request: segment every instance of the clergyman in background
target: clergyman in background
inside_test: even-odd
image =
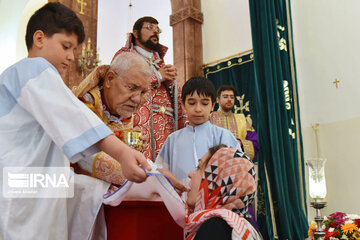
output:
[[[168,48],[159,43],[159,37],[161,30],[158,25],[158,21],[154,18],[149,16],[145,16],[137,20],[133,27],[133,31],[129,36],[126,46],[122,48],[115,54],[114,58],[123,51],[133,51],[140,55],[146,60],[153,70],[150,92],[150,99],[140,108],[135,113],[134,126],[140,126],[141,130],[149,139],[148,143],[143,145],[143,152],[146,157],[154,161],[156,157],[167,138],[172,132],[185,126],[186,119],[186,115],[181,106],[181,91],[176,82],[177,72],[176,67],[170,64],[165,64],[163,59],[166,53]]]
[[[231,131],[239,142],[241,146],[245,153],[249,156],[251,160],[254,160],[259,149],[258,139],[258,135],[252,125],[252,121],[249,114],[246,118],[244,114],[238,114],[233,112],[235,101],[235,97],[236,91],[234,87],[230,85],[222,85],[217,91],[217,102],[220,108],[216,111],[211,113],[210,118],[210,122],[216,125],[227,129]]]

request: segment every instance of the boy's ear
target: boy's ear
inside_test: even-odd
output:
[[[220,104],[219,103],[219,97],[216,98],[216,103]],[[214,104],[215,104],[215,103],[214,102]]]
[[[44,44],[44,40],[46,36],[42,30],[38,30],[34,33],[33,38],[33,46],[35,46],[35,47],[40,49],[42,48]]]
[[[183,101],[181,99],[181,105],[183,109],[185,109],[185,105]]]

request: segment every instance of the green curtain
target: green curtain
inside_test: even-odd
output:
[[[212,81],[216,89],[223,85],[233,85],[236,89],[236,95],[241,97],[244,93],[244,102],[249,101],[249,111],[243,110],[246,115],[251,113],[253,123],[257,120],[256,113],[255,104],[253,104],[253,99],[255,98],[254,79],[253,55],[251,50],[246,52],[237,54],[236,57],[212,65],[204,68],[204,74],[208,79]],[[240,103],[236,99],[235,104],[240,107]],[[214,110],[217,110],[218,106],[217,103]]]
[[[252,117],[254,127],[259,135],[260,150],[257,156],[259,170],[257,222],[265,239],[303,239],[307,237],[308,224],[306,218],[306,191],[304,182],[304,162],[302,152],[302,146],[297,97],[297,89],[295,69],[295,63],[291,55],[293,51],[289,43],[291,32],[291,17],[286,5],[290,3],[285,0],[272,1],[266,0],[249,0],[253,43],[253,52],[242,53],[230,59],[204,68],[204,75],[214,83],[216,88],[225,84],[234,85],[237,90],[237,95],[245,94],[244,102],[250,101],[250,113]]]
[[[301,134],[298,109],[296,77],[293,56],[293,51],[291,45],[291,18],[289,8],[290,2],[286,0],[249,0],[254,54],[254,68],[255,78],[254,82],[257,96],[256,100],[258,121],[256,126],[259,133],[259,142],[261,149],[258,156],[259,166],[259,195],[262,209],[258,215],[258,222],[265,239],[303,239],[307,237],[308,224],[306,218],[304,172],[304,162],[302,152]]]

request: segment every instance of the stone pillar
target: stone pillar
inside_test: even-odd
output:
[[[93,61],[96,57],[97,41],[97,23],[98,1],[96,0],[54,0],[49,0],[49,2],[59,2],[72,9],[77,15],[83,23],[85,31],[85,37],[84,44],[87,45],[89,37],[91,40],[91,47],[93,50],[94,55],[92,58]],[[89,72],[85,72],[84,77],[82,77],[81,72],[78,66],[78,61],[81,54],[83,45],[79,45],[77,50],[75,52],[75,61],[71,65],[66,73],[62,76],[65,82],[70,88],[78,84]]]
[[[202,67],[203,63],[202,52],[202,31],[203,15],[201,11],[201,0],[171,0],[172,13],[170,17],[170,24],[173,28],[173,38],[174,60],[174,64],[178,70],[178,82],[181,87],[184,84],[186,80],[194,76],[203,76],[203,72]]]

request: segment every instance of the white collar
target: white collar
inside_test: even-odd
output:
[[[153,56],[153,52],[149,51],[148,51],[137,45],[134,46],[134,47],[137,51],[143,55],[145,55],[145,56],[150,58],[151,57]]]

